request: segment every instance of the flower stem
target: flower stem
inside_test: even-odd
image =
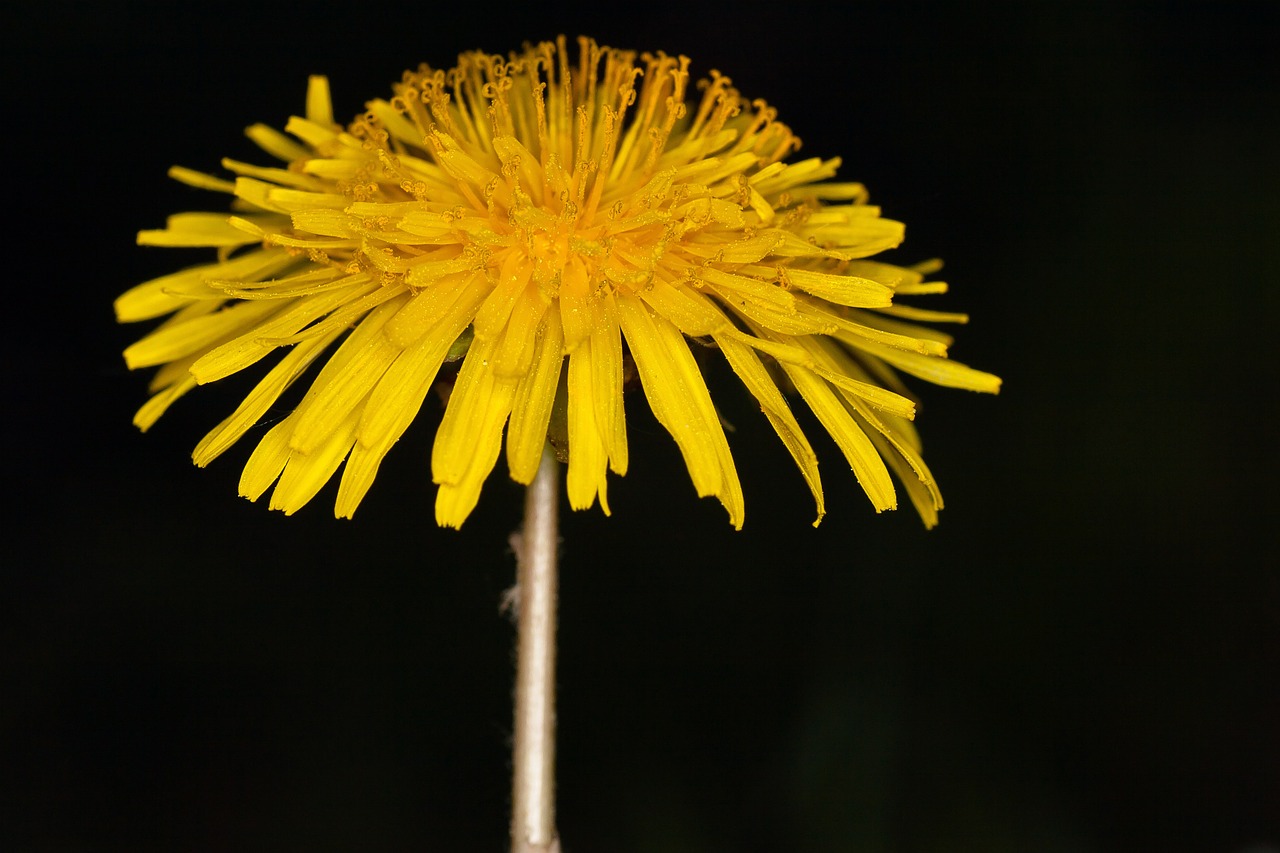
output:
[[[558,465],[549,447],[544,452],[537,474],[527,490],[523,529],[519,539],[517,579],[518,632],[513,759],[512,853],[559,853],[559,842],[555,826],[554,779],[555,739],[555,645],[557,590],[557,545]]]

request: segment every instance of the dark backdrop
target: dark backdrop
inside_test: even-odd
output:
[[[144,437],[129,425],[146,380],[125,370],[118,354],[141,330],[115,326],[109,303],[128,286],[190,259],[133,245],[134,232],[210,199],[164,178],[171,162],[214,171],[221,156],[256,159],[240,128],[300,111],[306,74],[330,74],[339,115],[351,115],[409,66],[581,31],[613,45],[689,54],[699,75],[719,67],[748,95],[767,98],[805,140],[805,154],[844,156],[843,177],[864,181],[888,215],[909,223],[901,259],[947,258],[948,307],[972,312],[954,356],[1006,378],[999,398],[927,387],[920,425],[948,503],[940,528],[926,533],[909,511],[875,517],[829,441],[820,439],[830,515],[816,531],[807,490],[769,429],[723,371],[713,376],[747,492],[747,529],[735,534],[717,504],[696,500],[673,443],[633,405],[631,475],[610,485],[614,514],[575,513],[564,520],[559,821],[567,851],[1275,851],[1280,848],[1280,599],[1276,570],[1275,332],[1280,189],[1275,4],[1122,2],[593,5],[439,3],[39,5],[9,15],[3,52],[8,229],[3,437],[8,495],[0,592],[0,847],[16,850],[497,850],[506,844],[511,629],[497,608],[514,569],[506,538],[519,519],[521,492],[497,472],[461,533],[434,527],[428,459],[434,412],[401,441],[354,522],[331,519],[332,488],[292,519],[234,497],[246,446],[200,472],[187,462],[191,447],[247,390],[233,380],[191,394]]]

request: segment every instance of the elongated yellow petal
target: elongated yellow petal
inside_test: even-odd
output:
[[[487,288],[463,283],[453,291],[453,301],[437,303],[441,309],[430,326],[414,337],[414,341],[387,371],[371,396],[358,432],[362,444],[372,448],[394,440],[405,430],[423,401],[451,348],[470,322],[483,298]],[[399,346],[400,342],[390,331],[408,308],[403,308],[383,326],[384,333]]]
[[[281,306],[275,315],[258,323],[241,335],[208,351],[191,367],[194,375],[201,384],[218,380],[246,368],[286,342],[302,329],[356,298],[373,291],[378,286],[364,279],[354,282],[343,288],[290,300],[286,306]],[[338,327],[320,335],[310,336],[332,338]]]
[[[382,333],[382,326],[409,297],[405,294],[382,305],[362,320],[333,357],[296,410],[298,420],[291,438],[291,447],[302,453],[310,453],[343,423],[351,413],[359,410],[367,396],[402,351]]]
[[[592,335],[591,363],[592,395],[596,425],[612,471],[621,476],[626,474],[629,463],[629,453],[626,430],[623,394],[623,350],[615,300],[609,298],[602,301],[600,307],[605,319],[601,328]]]
[[[457,482],[440,484],[437,494],[436,507],[436,521],[441,526],[460,528],[477,503],[483,483],[493,469],[501,448],[502,425],[505,415],[499,415],[497,409],[491,409],[489,418],[485,422],[486,429],[480,434],[473,448],[469,466],[464,474]]]
[[[913,376],[925,379],[939,385],[989,393],[998,393],[1001,385],[1000,378],[992,374],[976,370],[958,362],[943,358],[937,358],[900,350],[863,340],[851,341],[848,333],[837,333],[837,337]]]
[[[815,365],[813,372],[844,392],[862,398],[876,408],[909,420],[915,417],[915,405],[911,400],[875,385],[850,378],[839,372]]]
[[[818,513],[813,525],[818,525],[826,513],[817,457],[777,386],[754,351],[731,336],[717,336],[716,340],[733,370],[760,404],[763,412],[795,461],[812,493]]]
[[[166,325],[126,349],[124,354],[127,366],[131,369],[162,364],[196,353],[248,328],[279,309],[275,304],[246,301],[213,313],[204,314],[174,325]]]
[[[935,328],[888,317],[881,311],[868,311],[851,309],[845,312],[846,319],[861,326],[879,330],[904,337],[937,342],[944,349],[938,353],[943,356],[955,340],[952,335]]]
[[[935,480],[912,438],[902,427],[908,422],[891,415],[880,415],[860,400],[846,396],[846,405],[864,431],[876,446],[879,453],[907,489],[909,497],[928,528],[937,523],[937,511],[943,508],[943,500]]]
[[[228,158],[223,158],[221,164],[223,168],[237,175],[254,177],[265,180],[277,185],[313,190],[321,190],[326,186],[313,177],[303,173],[277,167],[262,167]]]
[[[696,291],[675,286],[661,279],[655,279],[652,286],[640,294],[644,301],[658,314],[665,317],[673,323],[686,335],[696,337],[713,335],[732,326],[722,310],[709,299]]]
[[[608,459],[596,420],[595,389],[592,373],[592,338],[585,339],[569,358],[568,379],[568,418],[569,462],[566,485],[570,506],[578,510],[591,508],[598,494],[603,511],[608,515],[606,472]]]
[[[511,312],[495,353],[494,368],[498,375],[510,378],[522,378],[529,370],[534,354],[536,334],[542,319],[548,308],[548,303],[534,286],[527,289],[517,300]]]
[[[338,333],[334,332],[327,336],[314,338],[294,346],[256,386],[232,414],[201,440],[193,454],[194,463],[203,468],[242,437],[251,427],[265,416],[269,408],[276,403],[280,396],[331,343]]]
[[[359,411],[353,411],[317,445],[309,453],[292,450],[271,496],[270,508],[283,511],[287,516],[303,508],[332,477],[354,445],[353,432],[359,416]]]
[[[892,288],[873,280],[845,274],[835,274],[812,270],[795,268],[783,268],[780,272],[784,284],[800,288],[806,292],[835,304],[853,307],[880,308],[890,306],[893,294]]]
[[[544,316],[535,340],[531,366],[519,383],[512,409],[507,438],[507,459],[511,478],[520,484],[530,484],[536,474],[547,437],[547,432],[564,359],[562,355],[563,337],[558,313],[550,310]]]
[[[270,127],[260,123],[249,126],[244,133],[264,151],[280,160],[288,162],[305,158],[310,155],[310,150]]]
[[[652,315],[647,307],[631,296],[618,299],[620,325],[635,361],[646,396],[656,417],[677,441],[699,497],[716,496],[725,506],[736,529],[743,524],[743,500],[741,488],[726,440],[700,372],[679,332],[669,321]]]
[[[902,445],[893,444],[882,435],[872,430],[867,430],[868,435],[887,464],[903,485],[912,504],[927,529],[935,527],[938,523],[938,513],[943,507],[941,495],[932,479],[924,480],[915,464],[924,465],[918,455],[907,457],[901,451]],[[929,470],[924,467],[925,475]]]
[[[148,384],[148,389],[153,392],[159,391],[179,382],[187,382],[191,380],[190,367],[196,359],[197,355],[189,355],[170,362],[159,368]]]
[[[171,404],[197,386],[194,378],[189,375],[169,384],[160,391],[152,396],[136,413],[133,420],[134,425],[144,432],[150,429]]]
[[[828,335],[834,332],[839,325],[830,320],[810,312],[802,312],[796,309],[793,302],[790,310],[782,310],[775,306],[752,298],[742,292],[712,284],[708,289],[718,297],[719,301],[739,317],[784,336]]]
[[[322,75],[313,75],[308,78],[308,85],[306,97],[306,118],[313,123],[321,125],[330,125],[334,124],[334,118],[328,78]]]
[[[401,284],[393,284],[369,289],[359,288],[357,296],[313,324],[294,334],[270,339],[276,345],[287,345],[303,341],[318,335],[326,334],[332,330],[350,328],[369,312],[379,306],[389,302],[399,300],[405,294],[406,288]]]
[[[482,281],[483,276],[455,274],[441,279],[430,287],[414,294],[410,300],[387,324],[385,334],[399,346],[408,347],[434,328],[443,315],[444,317],[465,291],[472,292],[475,297],[482,298],[488,294],[490,288]],[[474,316],[474,311],[467,318],[468,324]]]
[[[905,305],[894,305],[880,310],[889,315],[917,322],[936,322],[965,324],[969,322],[969,314],[957,312],[946,312],[923,309]]]
[[[851,320],[846,311],[841,313],[809,300],[806,300],[798,306],[801,312],[823,318],[835,324],[838,330],[850,341],[860,339],[890,347],[935,357],[946,357],[948,346],[932,336],[919,337],[913,335],[887,331],[874,325],[868,325]],[[873,312],[861,312],[858,316],[874,316]]]
[[[337,517],[351,517],[370,487],[385,456],[416,416],[453,344],[471,319],[483,296],[484,289],[464,284],[454,291],[454,301],[443,309],[433,326],[416,337],[415,342],[401,353],[383,375],[365,403],[356,433],[357,441],[345,466],[335,509]],[[385,332],[399,318],[398,314],[383,327]]]
[[[912,400],[873,384],[853,377],[854,371],[847,362],[847,358],[835,347],[825,340],[810,337],[798,339],[797,343],[813,358],[812,371],[845,394],[860,397],[875,408],[909,420],[915,417],[915,406]]]
[[[139,231],[137,237],[138,245],[176,247],[235,247],[258,242],[258,237],[235,226],[226,214],[198,213],[186,213],[169,216],[165,229]]]
[[[441,526],[460,527],[478,501],[481,485],[492,469],[501,447],[502,429],[512,405],[518,380],[497,377],[490,365],[495,342],[476,339],[464,360],[436,437],[432,455],[433,480],[440,485],[436,503],[436,520]]]
[[[127,322],[150,319],[172,312],[197,299],[222,299],[224,295],[206,283],[212,279],[243,279],[256,280],[279,273],[296,262],[284,251],[277,248],[247,252],[241,256],[225,262],[202,265],[157,278],[135,286],[117,299],[114,304],[117,320]]]
[[[516,303],[528,287],[533,267],[525,262],[517,253],[510,253],[504,262],[493,290],[476,316],[474,326],[477,339],[485,340],[496,339],[506,325]]]
[[[829,385],[809,369],[783,364],[783,368],[805,401],[840,448],[860,484],[877,512],[897,508],[895,491],[884,462],[871,441],[849,414]]]
[[[563,273],[559,296],[562,326],[564,333],[566,350],[571,353],[590,335],[597,325],[595,305],[595,299],[591,291],[590,275],[585,265],[577,259],[571,259],[566,265]]]
[[[286,132],[306,143],[312,149],[326,149],[328,143],[335,141],[340,135],[333,127],[297,116],[292,116],[285,125]],[[354,154],[354,152],[345,152],[339,151],[339,156],[346,154]]]
[[[796,313],[796,299],[792,293],[768,280],[746,275],[733,274],[713,267],[699,269],[699,279],[717,287],[718,292],[725,294],[727,299],[740,299],[750,301],[770,310],[789,315]]]
[[[268,431],[251,454],[242,473],[239,484],[239,494],[255,502],[277,479],[289,460],[290,452],[288,440],[294,424],[292,415],[281,421]]]
[[[234,192],[234,183],[199,171],[179,166],[172,166],[168,173],[169,177],[194,188],[230,193]]]

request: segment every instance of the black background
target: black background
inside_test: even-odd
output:
[[[864,181],[887,215],[909,224],[901,261],[943,256],[953,290],[942,306],[972,313],[953,355],[1006,379],[999,398],[928,387],[919,423],[948,504],[939,529],[926,533],[908,510],[875,517],[830,441],[809,430],[823,460],[830,515],[817,531],[802,478],[726,370],[711,375],[748,497],[746,530],[735,534],[716,503],[696,500],[674,444],[631,400],[632,473],[610,485],[614,515],[574,513],[563,519],[559,823],[567,851],[1275,851],[1280,848],[1280,593],[1276,570],[1275,335],[1280,189],[1275,3],[848,3],[564,5],[529,1],[514,9],[480,3],[44,5],[6,14],[4,167],[8,229],[3,437],[8,491],[0,595],[0,847],[17,850],[497,850],[506,843],[512,630],[497,608],[514,570],[506,539],[518,522],[522,493],[497,470],[461,533],[434,527],[428,455],[438,410],[431,408],[398,446],[354,522],[332,520],[332,487],[293,519],[234,497],[246,445],[201,472],[186,462],[192,446],[248,389],[232,379],[189,395],[144,437],[129,424],[146,391],[118,355],[142,330],[115,326],[110,301],[132,284],[194,261],[183,252],[135,247],[133,234],[175,211],[222,203],[165,179],[171,162],[215,172],[221,156],[264,162],[239,129],[299,112],[308,73],[330,74],[338,115],[352,115],[409,66],[581,31],[611,45],[684,53],[776,106],[813,155],[845,157],[842,178]]]

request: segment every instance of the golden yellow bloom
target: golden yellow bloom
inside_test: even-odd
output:
[[[159,366],[151,398],[134,420],[144,430],[193,386],[228,377],[280,349],[281,356],[234,413],[200,441],[193,458],[202,467],[242,437],[313,364],[329,353],[297,408],[265,433],[243,471],[240,493],[255,500],[274,483],[270,507],[292,513],[307,503],[344,463],[335,514],[351,517],[391,447],[411,423],[444,369],[453,383],[431,456],[438,523],[458,527],[471,512],[505,442],[510,477],[526,485],[533,479],[558,397],[567,423],[568,495],[574,509],[607,504],[607,471],[625,475],[629,463],[622,388],[636,376],[652,411],[678,444],[698,495],[718,497],[736,528],[743,524],[744,500],[730,448],[688,339],[719,349],[783,441],[824,513],[817,460],[782,391],[795,391],[836,441],[877,512],[897,506],[891,470],[929,526],[942,503],[912,425],[914,405],[897,372],[947,385],[995,393],[1000,379],[946,359],[950,337],[916,321],[964,322],[965,316],[902,306],[894,298],[945,292],[946,284],[923,280],[938,264],[904,268],[866,259],[901,242],[904,225],[882,218],[859,183],[832,183],[839,159],[785,161],[800,142],[763,102],[746,100],[716,71],[689,98],[688,58],[615,51],[583,38],[574,64],[562,38],[508,57],[468,52],[448,72],[421,66],[346,128],[334,123],[326,78],[311,77],[304,116],[289,119],[285,135],[260,124],[247,129],[250,139],[286,165],[268,168],[224,159],[234,182],[175,166],[171,176],[190,185],[233,195],[232,213],[182,213],[137,238],[142,245],[215,247],[218,260],[138,285],[115,302],[121,322],[173,315],[124,353],[130,368]]]

